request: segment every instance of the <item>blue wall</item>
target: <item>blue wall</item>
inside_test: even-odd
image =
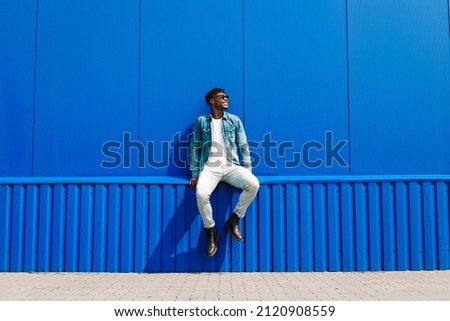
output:
[[[111,1],[3,0],[0,5],[2,26],[0,64],[2,72],[0,104],[2,138],[1,143],[0,176],[80,176],[155,175],[187,176],[189,171],[182,165],[186,159],[185,142],[194,118],[208,109],[203,102],[203,94],[214,85],[226,88],[231,96],[231,110],[243,118],[258,162],[254,173],[261,175],[378,174],[448,174],[450,170],[449,24],[447,0],[415,1],[273,1],[242,0],[220,1],[199,0],[191,2],[177,0],[159,1],[117,0]],[[124,132],[131,142],[139,141],[145,145],[138,156],[138,147],[127,148],[131,156],[129,164],[113,165],[115,158],[102,153],[102,145],[109,141],[122,142],[122,147],[108,149],[124,156]],[[326,142],[326,132],[331,132],[328,151],[341,141],[346,143],[338,151],[344,163],[334,159],[325,162]],[[284,150],[263,149],[264,137],[280,143],[290,142]],[[300,163],[294,160],[310,141],[308,158]],[[164,167],[151,166],[149,159],[162,163],[169,157]],[[163,151],[163,142],[173,143],[174,148]],[[100,167],[102,160],[115,168]],[[144,157],[146,162],[139,164],[139,156]],[[155,153],[146,155],[153,145]]]
[[[0,0],[0,176],[0,258],[4,258],[0,270],[173,271],[218,270],[222,271],[427,269],[448,268],[450,250],[448,196],[450,165],[450,83],[449,0],[321,0],[317,1],[275,0],[184,1],[180,0]],[[204,92],[215,86],[226,88],[231,97],[229,110],[243,119],[251,143],[256,175],[261,179],[262,188],[245,225],[252,241],[240,246],[232,243],[213,261],[204,261],[199,217],[193,202],[193,193],[185,188],[189,174],[186,162],[188,135],[196,115],[209,111],[203,100]],[[223,195],[215,195],[214,207],[222,208],[237,196],[236,191],[221,185]]]
[[[235,242],[222,227],[218,227],[221,236],[217,254],[211,258],[204,255],[206,241],[196,209],[194,193],[183,179],[169,178],[130,177],[122,178],[7,179],[0,187],[0,271],[166,272],[233,271],[356,271],[429,270],[450,269],[449,176],[445,180],[427,177],[394,178],[386,179],[378,178],[312,177],[308,179],[262,177],[260,190],[241,225],[246,242]],[[237,201],[238,194],[227,185],[221,185],[212,198],[216,222],[225,222],[231,210],[231,201]]]

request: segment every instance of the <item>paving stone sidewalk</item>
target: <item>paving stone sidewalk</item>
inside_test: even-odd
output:
[[[450,271],[403,271],[401,272],[329,272],[237,273],[173,273],[151,274],[121,273],[0,273],[0,300],[29,301],[39,300],[54,301],[193,301],[327,301],[450,301]]]

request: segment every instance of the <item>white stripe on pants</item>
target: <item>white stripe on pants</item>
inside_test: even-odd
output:
[[[210,166],[206,165],[200,174],[197,184],[196,191],[197,205],[202,218],[204,228],[210,228],[216,226],[213,218],[212,207],[210,203],[210,197],[220,181],[223,181],[237,188],[242,189],[239,199],[234,210],[238,217],[243,218],[248,207],[255,197],[259,188],[259,180],[254,176],[250,170],[236,164],[232,164],[232,167],[228,162],[223,165],[215,166]]]

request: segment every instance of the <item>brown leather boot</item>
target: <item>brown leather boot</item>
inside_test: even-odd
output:
[[[236,215],[238,214],[233,213],[231,217],[227,220],[225,224],[225,228],[229,229],[230,231],[231,236],[235,239],[239,241],[243,241],[243,237],[239,229],[239,222],[240,218]]]
[[[217,251],[217,243],[219,238],[219,234],[215,229],[214,227],[210,228],[204,228],[205,231],[207,235],[206,255],[209,256],[213,256]]]

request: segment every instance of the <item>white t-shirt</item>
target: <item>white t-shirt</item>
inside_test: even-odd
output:
[[[223,138],[222,129],[222,119],[216,119],[212,118],[211,125],[211,149],[207,163],[208,165],[217,166],[222,164],[226,164],[227,160],[225,147],[225,143]]]

